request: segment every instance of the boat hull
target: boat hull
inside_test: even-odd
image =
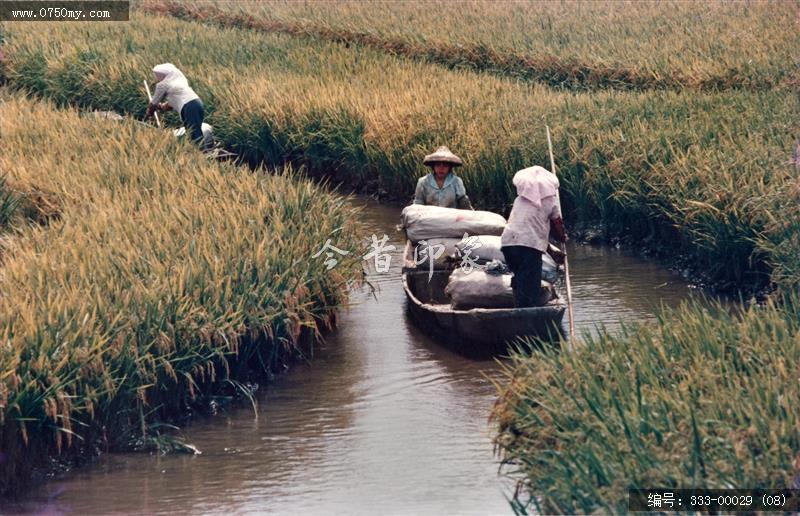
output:
[[[476,308],[468,310],[455,310],[443,298],[443,288],[450,271],[435,271],[430,279],[427,271],[405,269],[403,273],[403,285],[407,298],[407,310],[418,327],[439,342],[459,353],[472,358],[483,359],[506,354],[511,343],[522,337],[535,337],[547,340],[558,340],[562,333],[561,323],[567,306],[559,297],[544,306],[525,308]],[[424,282],[430,286],[424,287]]]

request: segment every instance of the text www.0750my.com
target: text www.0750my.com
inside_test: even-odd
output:
[[[83,1],[58,1],[54,2],[30,1],[6,1],[0,2],[0,20],[8,21],[128,21],[129,1]]]
[[[99,19],[111,19],[111,12],[107,10],[92,10],[85,12],[78,10],[70,10],[65,8],[51,7],[47,8],[40,8],[37,10],[17,10],[11,11],[12,19],[19,19],[26,20],[39,18],[47,20],[76,20],[84,18]]]

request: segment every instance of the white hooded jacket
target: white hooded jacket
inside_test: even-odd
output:
[[[183,73],[171,63],[165,63],[154,66],[153,73],[163,74],[164,78],[156,85],[151,102],[154,105],[158,103],[166,96],[166,101],[179,115],[184,105],[193,100],[200,98],[189,85],[187,80]]]
[[[555,175],[542,167],[536,166],[518,171],[513,178],[513,183],[516,187],[518,196],[515,200],[506,226],[501,237],[501,246],[523,246],[533,248],[542,252],[546,251],[549,243],[550,221],[561,217],[560,204],[558,198],[558,192],[559,182]]]

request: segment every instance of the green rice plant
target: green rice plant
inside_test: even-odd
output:
[[[434,63],[541,82],[553,87],[577,90],[614,89],[697,89],[706,90],[745,89],[758,90],[796,83],[798,58],[791,50],[800,44],[794,25],[797,2],[625,2],[555,3],[467,1],[456,6],[443,0],[401,2],[341,0],[319,3],[280,0],[228,2],[216,1],[198,3],[179,0],[157,0],[142,3],[145,10],[226,26],[237,26],[334,42],[363,45],[389,53]]]
[[[8,228],[14,220],[19,210],[20,202],[20,198],[9,186],[5,176],[0,176],[0,232]]]
[[[764,229],[756,238],[757,247],[769,261],[772,268],[771,278],[783,292],[795,292],[800,291],[800,180],[794,180],[783,185],[752,201],[766,205]]]
[[[507,474],[521,485],[514,506],[519,514],[534,509],[548,513],[628,512],[628,489],[647,488],[770,489],[789,488],[800,473],[795,465],[800,444],[800,416],[792,403],[798,394],[797,364],[800,359],[800,315],[796,293],[763,307],[754,306],[732,315],[724,306],[704,307],[695,303],[662,314],[657,323],[649,326],[628,325],[619,335],[584,336],[582,345],[560,351],[549,348],[514,354],[506,369],[506,381],[497,387],[500,397],[492,415],[500,428],[495,440]]]
[[[4,459],[0,465],[0,492],[7,493],[27,482],[31,469],[52,456],[68,458],[90,450],[174,442],[163,436],[163,423],[222,386],[260,371],[266,373],[299,352],[302,341],[317,338],[335,322],[335,310],[346,302],[348,286],[361,275],[360,260],[353,254],[342,257],[335,269],[312,257],[330,237],[343,250],[358,245],[356,213],[345,198],[333,196],[288,168],[268,174],[207,161],[191,144],[177,142],[168,132],[130,122],[89,119],[73,111],[54,111],[56,105],[15,98],[0,104],[0,129],[4,145],[0,166],[20,191],[44,190],[59,199],[61,215],[46,226],[29,225],[8,236],[0,284],[0,441]]]

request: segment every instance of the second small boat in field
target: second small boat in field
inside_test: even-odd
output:
[[[419,327],[438,341],[459,353],[472,358],[482,359],[507,353],[509,343],[520,337],[558,338],[561,331],[561,323],[567,305],[558,295],[544,306],[524,308],[476,308],[461,310],[453,308],[444,292],[452,269],[435,269],[431,277],[428,267],[418,267],[413,261],[413,245],[408,241],[405,249],[402,276],[403,285],[408,301],[408,311]]]

